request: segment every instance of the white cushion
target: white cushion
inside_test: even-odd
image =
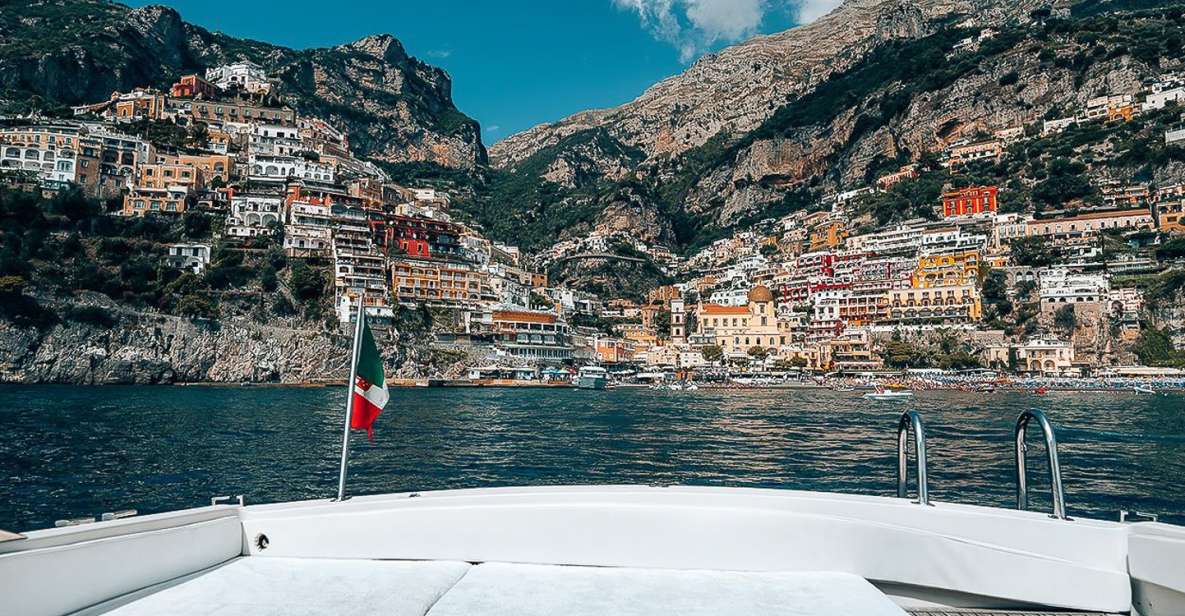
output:
[[[902,616],[906,613],[864,579],[851,574],[826,572],[814,573],[687,571],[645,569],[523,565],[490,563],[475,566],[429,610],[429,616],[488,616],[579,615],[648,616],[667,614],[683,616],[719,615]]]
[[[470,564],[444,561],[434,562],[364,560],[300,559],[260,557],[245,557],[183,580],[140,598],[131,597],[85,612],[127,616],[276,616],[331,615],[352,616],[379,614],[386,616],[421,616],[467,572]]]

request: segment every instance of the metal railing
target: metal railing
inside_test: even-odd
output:
[[[898,460],[897,483],[897,497],[902,498],[907,498],[907,447],[908,433],[911,425],[914,433],[917,470],[918,492],[918,504],[929,505],[926,459],[927,460],[924,428],[920,414],[911,410],[903,413],[900,418],[898,428]]]
[[[1028,497],[1026,463],[1026,450],[1025,435],[1030,421],[1036,419],[1042,430],[1046,446],[1050,472],[1053,511],[1050,517],[1066,520],[1065,500],[1058,459],[1056,438],[1053,427],[1043,412],[1036,410],[1028,410],[1018,416],[1015,428],[1015,444],[1017,487],[1017,507],[1021,510],[1028,509]]]

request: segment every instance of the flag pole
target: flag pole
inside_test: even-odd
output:
[[[354,391],[356,386],[357,370],[361,346],[361,341],[365,315],[364,297],[365,289],[359,292],[355,331],[352,348],[349,378],[347,385],[347,398],[344,425],[338,489],[336,501],[345,501],[345,492],[351,423],[354,407]]]

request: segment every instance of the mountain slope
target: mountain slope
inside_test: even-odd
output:
[[[135,9],[102,0],[41,0],[26,2],[5,0],[0,6],[0,109],[11,113],[105,100],[115,90],[126,91],[139,85],[165,88],[179,76],[226,62],[247,59],[261,64],[282,81],[285,100],[299,111],[328,119],[348,132],[355,150],[362,156],[393,162],[427,161],[449,167],[469,168],[486,163],[478,124],[457,110],[451,99],[451,81],[446,73],[409,56],[398,41],[389,35],[370,36],[350,44],[330,48],[298,50],[228,36],[185,23],[175,10],[157,5]]]
[[[1138,92],[1143,84],[1185,68],[1181,44],[1185,31],[1182,11],[1165,2],[1092,1],[1054,12],[1027,3],[998,3],[998,21],[966,20],[960,14],[970,3],[909,3],[917,10],[927,7],[939,17],[927,21],[921,12],[911,26],[916,35],[891,38],[870,46],[858,59],[821,63],[816,71],[831,71],[773,108],[747,130],[726,126],[697,145],[683,144],[680,153],[660,151],[626,128],[645,126],[633,112],[640,102],[614,110],[593,112],[535,132],[540,144],[571,131],[540,149],[524,147],[511,162],[506,144],[497,144],[492,155],[499,165],[491,195],[470,211],[494,232],[508,227],[531,248],[545,247],[560,240],[624,229],[641,240],[687,250],[765,218],[816,205],[824,194],[867,186],[879,176],[913,161],[935,169],[937,154],[955,140],[983,138],[996,130],[1021,127],[1039,130],[1042,119],[1073,114],[1091,97]],[[1047,159],[1002,176],[978,171],[948,175],[944,181],[1008,184],[1007,196],[1018,208],[1033,207],[1027,191],[1042,179]],[[1138,177],[1169,181],[1183,174],[1178,165],[1150,169],[1086,155],[1092,179],[1126,181]],[[919,195],[882,205],[879,218],[888,220],[933,206],[943,181]],[[877,16],[895,2],[846,3],[845,10],[868,5]],[[1158,147],[1154,130],[1139,136],[1140,147]],[[728,100],[734,107],[770,105],[737,98]],[[578,169],[575,184],[556,170]],[[616,144],[590,151],[588,143]],[[1151,4],[1170,8],[1139,12]],[[703,84],[703,90],[726,88],[718,84]],[[498,189],[512,186],[514,199]],[[880,18],[856,17],[862,23]]]
[[[760,36],[700,59],[685,72],[657,83],[635,100],[620,107],[579,113],[553,124],[542,125],[503,140],[490,148],[492,164],[508,169],[573,133],[602,126],[615,138],[645,151],[650,159],[681,153],[704,143],[722,131],[742,133],[752,130],[788,101],[856,63],[871,49],[890,39],[915,38],[931,31],[935,20],[972,16],[984,24],[1024,15],[1033,8],[1049,4],[1048,0],[995,1],[991,0],[849,0],[833,12],[811,24],[769,36]]]

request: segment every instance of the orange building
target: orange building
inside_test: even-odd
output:
[[[120,120],[150,119],[155,120],[161,119],[165,105],[165,96],[156,90],[137,89],[128,94],[114,93],[112,97],[114,117]]]
[[[171,88],[170,95],[175,98],[194,98],[198,97],[207,98],[213,98],[217,93],[217,87],[196,74],[182,76]]]
[[[599,362],[613,364],[633,361],[635,354],[635,346],[634,342],[618,338],[598,337],[595,341],[594,349]]]
[[[158,157],[158,162],[169,165],[190,166],[198,172],[199,182],[204,183],[209,182],[218,177],[224,184],[229,182],[233,166],[233,160],[229,155],[221,154],[186,154],[182,153],[175,155],[164,154]]]
[[[943,208],[944,216],[948,218],[962,216],[967,216],[988,213],[993,213],[997,211],[997,203],[998,189],[994,186],[986,186],[984,187],[971,187],[948,192],[943,194]]]

